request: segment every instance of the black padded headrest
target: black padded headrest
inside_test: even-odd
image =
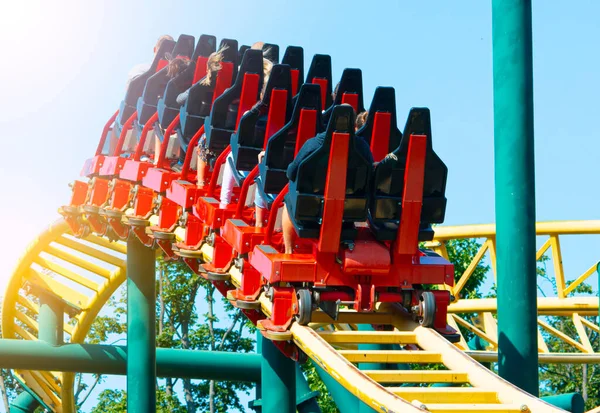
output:
[[[198,57],[208,57],[212,53],[216,51],[216,36],[202,34],[199,39],[193,54],[192,57],[192,61],[195,62],[197,61]]]
[[[292,70],[297,70],[298,72],[297,86],[296,89],[299,93],[300,87],[304,82],[304,55],[302,47],[292,46],[288,46],[285,51],[284,56],[282,60],[282,64],[288,64]]]
[[[321,117],[321,99],[320,86],[313,84],[305,84],[300,87],[290,120],[286,125],[272,136],[267,143],[266,158],[265,163],[271,167],[282,168],[286,167],[293,159],[298,130],[302,109],[315,110],[317,118],[316,125],[316,134],[323,132],[323,125]]]
[[[364,111],[362,73],[361,69],[351,68],[346,68],[343,72],[337,89],[337,93],[333,105],[338,105],[342,104],[343,97],[344,93],[358,94],[358,107],[356,111],[357,114]]]
[[[193,36],[183,34],[179,36],[179,37],[171,53],[172,57],[174,58],[178,56],[185,56],[189,58],[191,57],[194,51],[194,46],[195,40],[194,36]]]
[[[238,54],[238,61],[241,61],[245,52],[251,48],[251,47],[247,45],[243,45],[241,46],[240,46]]]
[[[368,113],[367,119],[364,125],[356,134],[364,139],[373,147],[372,139],[375,117],[377,112],[386,112],[390,114],[390,122],[389,139],[385,154],[392,152],[399,147],[402,138],[402,134],[398,128],[397,121],[396,103],[395,96],[395,91],[393,87],[380,87],[376,88]],[[379,162],[382,159],[374,159]]]
[[[235,100],[240,98],[245,73],[258,73],[260,78],[258,88],[258,94],[262,88],[263,76],[263,60],[262,51],[250,49],[244,55],[234,84],[229,88],[219,97],[214,101],[211,113],[211,125],[215,127],[224,127],[226,123],[226,119],[228,114],[228,108]]]
[[[321,146],[314,152],[302,161],[298,168],[296,183],[298,192],[319,194],[324,192],[326,183],[328,164],[332,141],[333,133],[348,133],[350,137],[348,152],[348,172],[346,186],[346,191],[352,193],[358,191],[362,192],[366,190],[373,166],[356,148],[356,139],[363,139],[354,135],[354,126],[355,116],[353,108],[347,105],[336,105],[333,109]]]
[[[279,62],[279,46],[275,44],[265,43],[262,48],[263,53],[265,58],[272,62],[274,64],[278,64]]]
[[[333,87],[332,82],[332,69],[331,58],[329,55],[315,54],[312,60],[306,79],[305,83],[311,83],[314,78],[328,79],[327,88],[325,95],[325,101],[323,107],[328,108],[332,103],[332,91]]]
[[[126,105],[132,106],[136,106],[138,98],[142,95],[146,82],[151,75],[155,74],[160,60],[166,59],[167,53],[171,54],[175,45],[175,42],[170,40],[164,40],[162,43],[154,58],[149,70],[145,73],[133,79],[129,84],[124,100]]]
[[[289,92],[287,98],[288,113],[291,113],[291,80],[290,65],[277,64],[272,67],[270,75],[266,86],[264,95],[262,99],[262,102],[268,105],[270,100],[273,89],[284,89]]]

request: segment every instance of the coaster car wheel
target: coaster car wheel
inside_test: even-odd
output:
[[[435,297],[433,293],[429,291],[425,291],[420,294],[419,300],[419,310],[420,314],[419,321],[420,324],[426,327],[433,327],[435,318],[436,308],[436,304]]]
[[[312,295],[310,291],[306,289],[301,289],[297,291],[298,307],[298,317],[297,322],[301,325],[307,325],[310,323],[312,314]]]

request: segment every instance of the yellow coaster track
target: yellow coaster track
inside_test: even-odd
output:
[[[495,320],[496,304],[494,299],[460,300],[460,292],[478,264],[488,252],[493,269],[495,261],[494,225],[469,226],[436,228],[436,238],[429,246],[446,256],[445,244],[449,239],[480,238],[484,240],[482,247],[452,291],[457,300],[450,307],[448,319],[451,325],[464,327],[490,344],[486,351],[470,351],[465,341],[452,345],[435,332],[417,325],[392,306],[383,306],[375,314],[361,314],[350,311],[342,312],[336,323],[320,311],[315,312],[310,327],[293,324],[289,337],[313,360],[349,391],[375,410],[382,412],[400,411],[463,412],[544,412],[561,411],[514,387],[475,361],[494,361],[497,357],[497,329]],[[41,234],[29,247],[19,262],[7,286],[2,307],[2,329],[4,338],[37,340],[38,327],[35,315],[39,312],[36,293],[42,291],[57,295],[69,305],[71,318],[63,329],[71,343],[83,342],[94,320],[108,299],[125,280],[126,246],[122,243],[112,243],[93,235],[81,240],[72,237],[66,224],[59,220]],[[581,316],[598,314],[598,300],[572,296],[573,290],[596,271],[597,262],[567,286],[560,248],[560,237],[567,235],[600,234],[600,221],[538,223],[537,234],[548,238],[538,253],[539,257],[551,250],[559,297],[538,299],[539,315],[557,315],[571,318],[579,334],[578,338],[570,337],[541,320],[538,326],[573,347],[571,353],[550,353],[540,333],[540,362],[597,363],[600,355],[593,350],[585,328],[600,332],[600,327]],[[15,371],[16,376],[49,408],[56,412],[73,412],[73,373]],[[380,363],[441,364],[443,370],[358,370],[356,363]],[[360,343],[389,343],[407,346],[402,350],[369,351],[356,349]],[[356,324],[379,324],[393,327],[392,331],[355,331]],[[418,387],[424,383],[453,383],[461,387]],[[263,312],[270,313],[270,303],[264,297],[260,299]],[[232,271],[229,282],[239,286],[240,274]],[[400,383],[414,386],[399,387]]]

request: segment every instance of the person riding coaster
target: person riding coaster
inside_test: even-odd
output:
[[[384,243],[377,241],[366,223],[368,200],[371,196],[370,179],[373,163],[367,143],[361,138],[355,137],[349,126],[353,117],[353,110],[344,104],[333,109],[327,132],[319,139],[305,143],[304,156],[298,158],[297,166],[290,165],[290,188],[285,201],[292,227],[300,238],[299,253],[280,252],[267,241],[255,247],[242,269],[242,278],[258,271],[263,279],[263,288],[280,313],[258,323],[268,338],[285,340],[289,324],[295,319],[302,323],[309,322],[313,306],[317,306],[335,319],[340,302],[353,307],[357,311],[373,311],[377,302],[396,302],[402,305],[426,326],[433,327],[451,340],[456,338],[455,331],[446,325],[445,314],[450,298],[447,291],[425,291],[420,284],[453,284],[453,268],[451,264],[435,254],[419,251],[417,241],[420,224],[399,227],[395,241]],[[419,143],[422,152],[411,152],[409,158],[424,157],[431,149],[427,148],[425,136],[412,133],[406,137]],[[419,170],[407,169],[405,179],[418,182]],[[272,208],[279,208],[280,193]],[[415,118],[410,116],[407,130],[411,130],[410,122]],[[229,299],[235,299],[236,294],[229,294]],[[284,316],[290,310],[293,317]],[[394,156],[385,157],[393,160]]]

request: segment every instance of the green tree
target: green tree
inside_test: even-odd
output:
[[[105,413],[109,412],[114,413],[127,413],[127,395],[125,390],[113,390],[107,389],[100,393],[98,399],[98,403],[91,411],[91,413]],[[158,388],[156,394],[157,398],[156,413],[186,413],[187,411],[186,407],[182,405],[178,398],[173,395],[169,396],[164,387]]]
[[[236,309],[226,300],[221,300],[227,317],[222,321],[217,315],[218,295],[213,284],[193,274],[182,261],[169,261],[159,258],[157,262],[157,294],[156,313],[157,343],[158,347],[216,351],[249,352],[254,351],[253,328],[240,311]],[[157,391],[157,397],[167,411],[184,412],[189,413],[199,411],[214,413],[245,410],[239,398],[239,392],[248,392],[253,387],[250,383],[221,382],[217,385],[214,381],[168,378],[159,380],[160,386]],[[125,312],[126,297],[122,293],[120,299],[111,301],[114,315],[98,320],[102,325],[95,325],[90,332],[91,338],[104,342],[114,334],[124,333],[127,327],[121,317]],[[122,391],[117,392],[104,390],[94,411],[118,412],[126,403],[126,392]],[[203,294],[207,310],[200,315],[197,306],[199,294]],[[183,390],[182,394],[178,395],[175,388],[179,382]],[[179,400],[180,395],[185,403],[174,406],[173,400]]]

